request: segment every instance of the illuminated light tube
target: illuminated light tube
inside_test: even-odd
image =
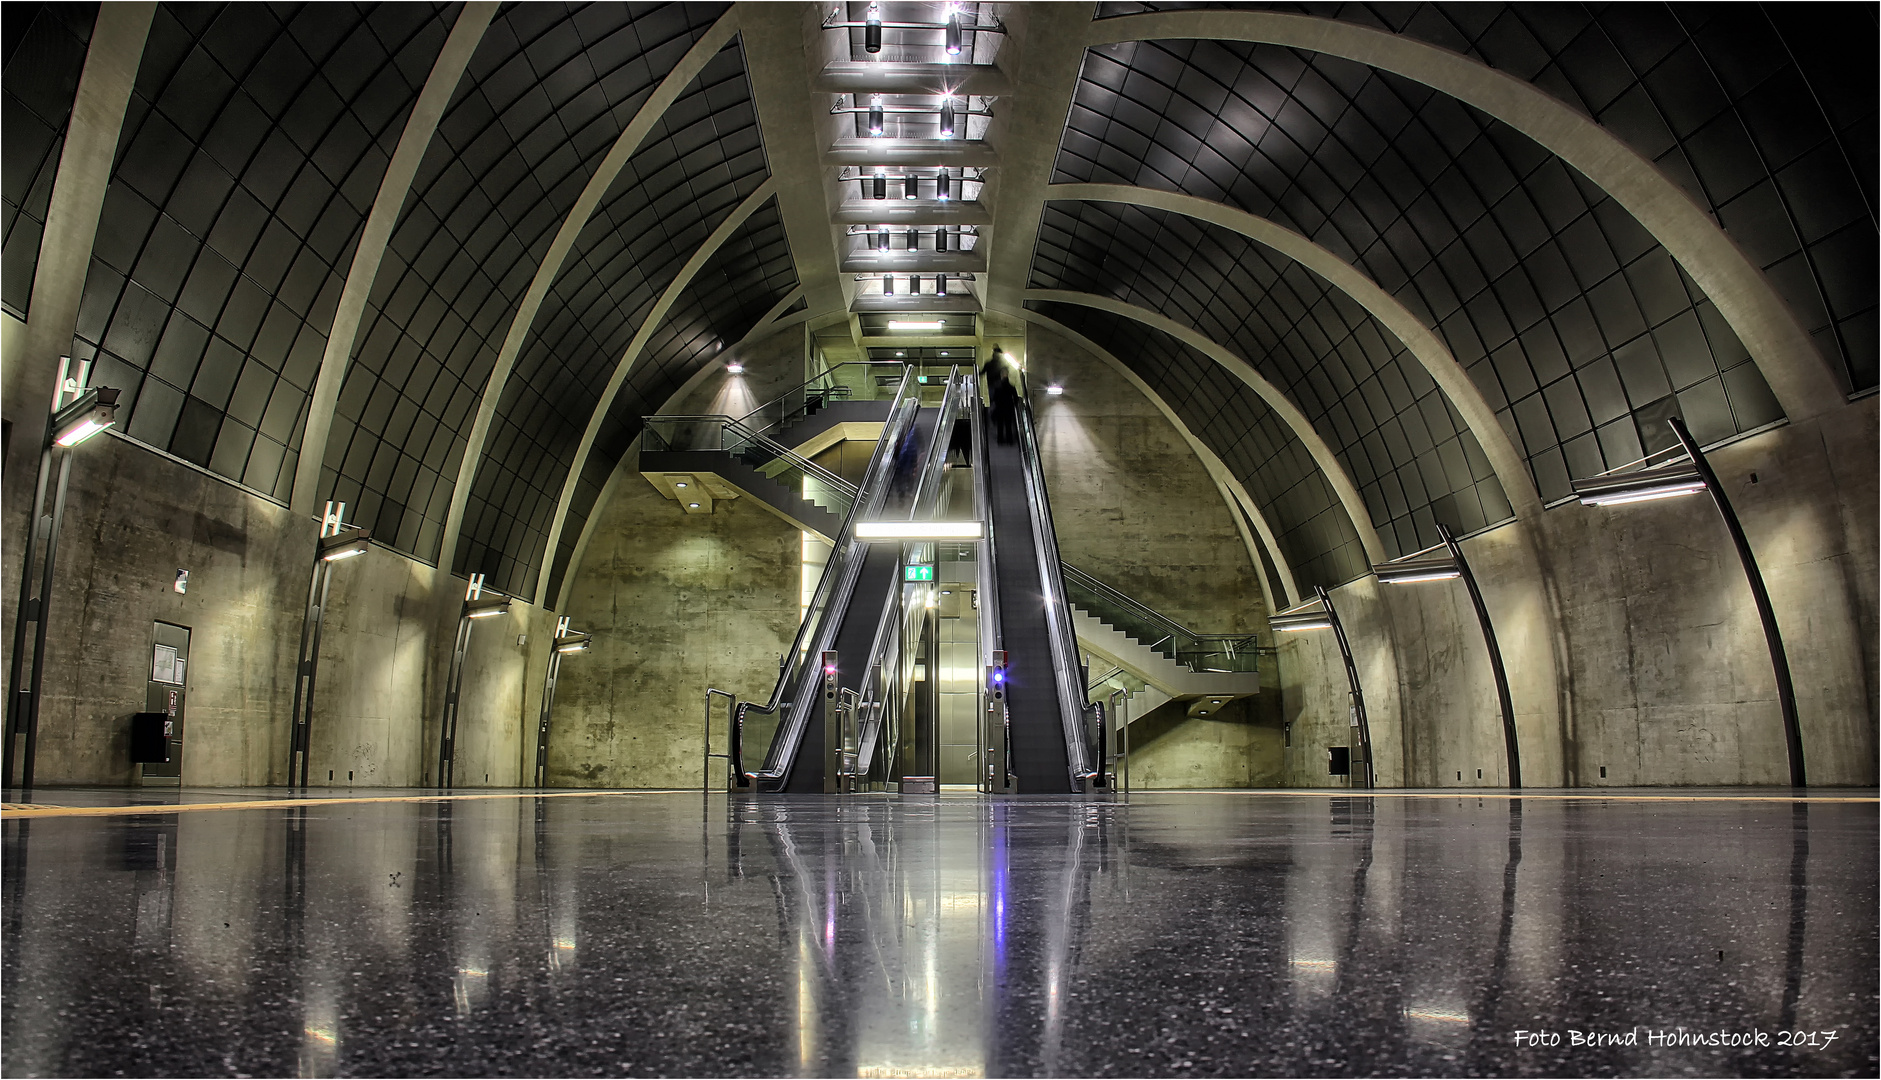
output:
[[[914,321],[892,320],[888,323],[888,328],[892,330],[921,330],[930,331],[943,329],[944,324],[941,320],[927,321]]]
[[[1270,617],[1270,628],[1277,632],[1300,632],[1332,628],[1330,616],[1316,600],[1310,607],[1276,613]]]
[[[948,15],[944,41],[946,54],[950,56],[958,56],[962,50],[962,33],[958,11],[951,11]]]
[[[939,133],[941,139],[951,139],[955,136],[956,128],[956,111],[950,95],[943,98],[940,108]]]
[[[492,599],[466,602],[464,616],[471,619],[479,619],[492,617],[506,613],[509,609],[511,601],[510,597],[499,597]]]
[[[877,251],[884,252],[888,251],[890,247],[889,231],[885,228],[881,228],[876,232],[875,245]]]
[[[58,446],[68,448],[76,446],[92,438],[105,429],[114,426],[119,390],[101,387],[88,390],[54,414],[52,420],[54,430],[53,441]]]
[[[876,521],[872,522],[858,522],[855,527],[855,538],[866,540],[940,540],[953,541],[982,539],[984,534],[983,523],[976,521],[943,522],[939,521]]]
[[[557,654],[566,655],[588,651],[591,644],[591,639],[588,635],[580,634],[557,639],[554,644],[554,650]]]
[[[322,541],[321,561],[335,562],[365,554],[370,545],[369,534],[360,529],[354,535],[343,537],[337,536],[329,537]]]
[[[1609,506],[1683,496],[1704,491],[1707,485],[1692,464],[1682,463],[1675,465],[1629,473],[1606,475],[1572,482],[1572,490],[1582,504],[1592,506]]]
[[[1448,554],[1439,554],[1401,559],[1390,563],[1376,564],[1371,568],[1381,583],[1406,584],[1453,579],[1461,576],[1461,570],[1454,559]]]

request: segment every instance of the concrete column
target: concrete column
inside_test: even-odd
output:
[[[312,515],[332,418],[362,318],[387,245],[410,190],[413,179],[463,73],[498,6],[494,0],[475,0],[465,4],[411,111],[379,187],[346,277],[311,398],[289,505],[300,516]]]

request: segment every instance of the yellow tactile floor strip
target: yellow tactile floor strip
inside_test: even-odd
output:
[[[263,809],[357,804],[528,799],[572,797],[612,797],[685,792],[676,790],[621,790],[495,793],[491,794],[444,794],[283,799],[260,798],[243,801],[165,804],[142,804],[130,806],[65,806],[31,803],[0,803],[0,816],[10,819],[21,818],[146,815],[201,811]]]
[[[1684,802],[1867,803],[1881,802],[1881,795],[1805,795],[1783,794],[1719,795],[1639,794],[1579,792],[1402,791],[1353,789],[1343,790],[1160,790],[1135,792],[1136,796],[1197,795],[1201,794],[1329,798],[1467,799],[1579,801]]]

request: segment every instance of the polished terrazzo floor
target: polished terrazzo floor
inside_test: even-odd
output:
[[[399,791],[294,806],[278,791],[40,791],[31,802],[102,810],[8,812],[5,825],[0,1070],[26,1075],[797,1075],[853,1077],[1045,1075],[1875,1075],[1877,1071],[1877,808],[1873,792],[1819,793],[1808,802],[1754,792],[1457,794],[1163,793],[1122,803],[967,796],[734,799],[688,792],[434,800]],[[1749,1037],[1751,1045],[1681,1045],[1684,1037]]]

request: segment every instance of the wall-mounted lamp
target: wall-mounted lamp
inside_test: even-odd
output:
[[[1361,786],[1369,789],[1377,786],[1368,718],[1359,677],[1347,637],[1329,593],[1322,587],[1315,586],[1313,599],[1271,616],[1269,620],[1270,628],[1277,632],[1304,632],[1332,628],[1348,676],[1351,726],[1357,733],[1359,745],[1352,748],[1353,757],[1364,766],[1358,774]]]
[[[20,787],[27,790],[33,786],[39,716],[48,636],[47,614],[72,465],[73,449],[114,423],[119,393],[116,388],[87,386],[92,361],[80,361],[74,375],[71,357],[61,357],[55,391],[43,438],[32,511],[26,536],[8,679],[5,727],[0,733],[0,784],[12,785],[17,761]],[[56,481],[52,465],[57,457]],[[30,667],[24,667],[30,650]],[[48,514],[49,486],[52,499]]]
[[[1806,787],[1806,769],[1792,677],[1774,610],[1748,539],[1707,458],[1680,417],[1672,416],[1668,421],[1688,461],[1629,473],[1611,474],[1572,482],[1573,491],[1584,505],[1609,506],[1656,500],[1708,491],[1735,547],[1761,621],[1775,677],[1792,787]]]
[[[56,412],[53,418],[53,443],[59,447],[68,448],[81,444],[116,423],[119,390],[115,388],[92,388],[82,392],[80,396]]]
[[[1065,393],[1062,385],[1054,383],[1046,386],[1045,390],[1048,396],[1061,396]]]
[[[1439,524],[1437,529],[1446,553],[1437,555],[1421,555],[1384,564],[1375,564],[1372,569],[1381,583],[1408,584],[1462,578],[1473,604],[1486,645],[1502,718],[1509,787],[1516,790],[1522,787],[1519,751],[1510,689],[1504,663],[1484,599],[1460,546],[1446,526]]]
[[[561,657],[588,651],[591,641],[591,635],[570,630],[568,616],[561,616],[558,620],[550,654],[548,660],[538,730],[538,742],[534,774],[534,785],[538,787],[546,786],[546,762],[551,726],[552,707],[559,676]]]
[[[345,502],[325,503],[320,534],[315,553],[308,601],[298,655],[291,719],[288,782],[290,786],[307,787],[310,768],[312,716],[321,638],[330,589],[332,565],[362,555],[370,548],[370,535],[365,529],[344,525]]]
[[[440,748],[438,787],[445,789],[452,788],[454,779],[454,751],[458,722],[465,657],[475,621],[498,616],[509,611],[512,598],[498,594],[485,597],[483,590],[485,574],[471,574],[462,608],[447,679],[445,702],[440,727]]]

